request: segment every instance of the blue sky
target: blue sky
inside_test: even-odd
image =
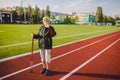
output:
[[[23,1],[23,6],[27,7],[29,3],[34,9],[35,5],[37,5],[41,10],[46,8],[47,4],[48,5],[50,6],[50,10],[54,12],[69,13],[75,12],[78,13],[87,13],[96,12],[97,7],[100,6],[101,6],[103,10],[103,14],[114,17],[115,15],[116,14],[120,16],[120,0],[0,0],[0,8],[7,7],[19,6],[21,5],[21,1]]]

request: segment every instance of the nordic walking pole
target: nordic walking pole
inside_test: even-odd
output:
[[[30,67],[31,67],[30,72],[31,74],[33,72],[32,68],[33,62],[33,57],[34,45],[34,36],[33,38],[34,34],[32,37],[32,43],[31,54]]]

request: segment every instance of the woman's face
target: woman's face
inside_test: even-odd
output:
[[[45,25],[49,24],[49,20],[46,18],[43,19],[43,24]]]

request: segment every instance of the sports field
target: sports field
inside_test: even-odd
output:
[[[31,51],[31,33],[38,33],[38,30],[41,25],[39,24],[35,25],[33,24],[29,25],[17,24],[19,25],[15,24],[0,24],[0,59],[1,59],[9,57],[16,55],[17,55],[29,52]],[[99,35],[112,32],[119,30],[120,30],[120,27],[110,26],[109,27],[105,26],[100,27],[94,26],[89,26],[73,25],[53,25],[57,33],[57,37],[56,35],[53,39],[53,45],[55,46],[71,42],[83,39],[90,37]],[[35,42],[35,50],[38,50],[37,41],[36,39]]]
[[[0,60],[0,80],[120,80],[120,72],[119,68],[120,62],[120,49],[119,51],[120,45],[120,30],[111,33],[105,34],[98,36],[81,40],[67,44],[61,45],[63,46],[54,47],[51,53],[52,53],[51,60],[51,74],[48,76],[43,75],[45,74],[40,74],[40,70],[42,69],[42,62],[39,60],[41,59],[40,56],[39,51],[34,52],[33,57],[33,64],[31,67],[30,64],[31,60],[30,62],[32,56],[30,54],[24,55],[23,55],[20,57],[14,57]],[[32,73],[30,72],[32,69]]]

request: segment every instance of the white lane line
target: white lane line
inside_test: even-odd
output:
[[[4,32],[6,31],[0,30],[0,32]]]
[[[27,52],[29,53],[25,53],[18,55],[14,56],[2,59],[0,59],[0,63],[8,61],[14,59],[22,57],[27,56],[31,54],[31,52]],[[35,53],[33,54],[37,54],[39,51],[39,50],[37,50],[33,52]]]
[[[79,50],[87,47],[97,43],[104,40],[112,37],[118,34],[114,34],[114,35],[109,36],[105,38],[98,40],[92,43],[86,45],[82,47],[78,48],[74,50],[72,50],[68,52],[64,53],[61,55],[55,57],[50,60],[54,60],[62,57],[71,53]],[[12,73],[4,76],[0,78],[2,79],[1,80],[9,77],[17,74],[30,69],[32,67],[29,67],[22,69],[18,71]],[[35,67],[36,67],[42,63],[39,63],[34,65],[33,64],[32,68]]]
[[[3,48],[15,46],[27,44],[30,44],[32,42],[24,42],[26,43],[22,43],[14,44],[10,45],[0,46],[0,48]]]
[[[58,80],[65,80],[77,71],[79,70],[88,64],[93,60],[99,56],[101,54],[107,50],[119,41],[120,41],[120,38],[118,39],[111,44],[101,51],[91,58],[82,64],[78,66],[78,67],[74,69],[70,72]]]
[[[109,31],[107,30],[102,30],[102,31],[90,32],[78,34],[70,35],[71,36],[66,36],[55,38],[56,39],[68,38],[69,37],[78,36],[87,34],[91,34],[100,32]]]
[[[99,37],[105,35],[111,34],[117,32],[117,31],[113,32],[112,32],[104,34],[97,36],[99,35],[95,36],[94,36],[83,39],[72,42],[66,43],[67,44],[63,44],[56,46],[52,47],[55,48],[68,45],[76,43],[81,41],[88,40],[90,39]],[[31,54],[31,52],[27,52],[29,53],[26,53],[14,56],[8,58],[2,59],[1,58],[0,63],[3,62],[13,59],[14,59],[26,56]],[[34,54],[39,52],[39,50],[35,50],[37,51],[34,51]]]
[[[103,30],[101,31],[91,32],[78,34],[67,36],[66,36],[55,38],[53,39],[59,39],[71,37],[76,36],[88,34],[91,34],[100,32],[109,31],[107,30]],[[32,42],[26,42],[22,43],[14,44],[8,45],[0,46],[0,48],[4,48],[9,47],[21,45],[30,44]]]

